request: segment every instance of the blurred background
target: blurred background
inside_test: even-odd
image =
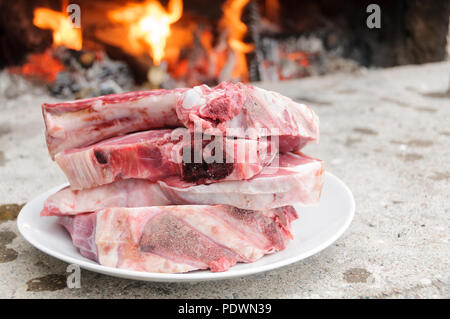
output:
[[[192,86],[204,83],[214,85],[221,81],[264,81],[275,82],[340,72],[354,73],[366,68],[382,68],[407,64],[417,64],[447,60],[449,55],[449,2],[444,0],[429,1],[377,1],[381,11],[381,28],[369,28],[367,24],[369,1],[352,0],[348,1],[244,0],[144,0],[140,1],[120,0],[81,0],[69,2],[64,0],[0,0],[0,95],[12,98],[34,89],[48,90],[51,95],[60,98],[71,99],[115,93],[142,88],[168,88]],[[68,6],[74,4],[78,7],[68,11]]]

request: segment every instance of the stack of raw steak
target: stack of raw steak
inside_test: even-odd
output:
[[[253,262],[265,255],[282,250],[292,237],[289,224],[298,217],[294,204],[313,205],[318,203],[322,186],[323,162],[300,153],[300,149],[308,143],[318,140],[318,119],[311,109],[277,93],[242,84],[223,83],[213,88],[204,85],[190,89],[163,90],[134,92],[42,106],[46,127],[46,138],[50,154],[66,175],[71,185],[48,197],[41,216],[56,216],[70,234],[73,242],[82,255],[106,266],[152,272],[186,272],[201,269],[225,271],[238,262]]]

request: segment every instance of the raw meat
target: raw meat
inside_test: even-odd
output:
[[[74,246],[78,248],[81,254],[86,257],[93,260],[97,260],[97,249],[95,243],[95,234],[96,216],[94,212],[89,214],[85,214],[77,215],[76,218],[64,217],[59,218],[58,222],[63,225],[66,229],[71,235],[72,241]]]
[[[199,142],[199,151],[198,161],[194,158],[196,144],[187,130],[182,128],[174,130],[155,130],[140,132],[112,138],[87,147],[67,150],[56,155],[55,160],[66,175],[72,188],[78,190],[108,184],[118,180],[132,178],[144,179],[155,181],[172,176],[179,176],[186,181],[198,183],[209,183],[224,180],[243,180],[251,178],[260,172],[264,166],[269,165],[277,153],[270,150],[275,149],[268,140],[231,139],[219,137],[210,141],[205,140]]]
[[[75,191],[67,187],[50,196],[45,203],[41,216],[53,216],[74,215],[87,212],[91,212],[111,207],[133,207],[156,206],[179,204],[228,204],[242,209],[265,210],[288,205],[313,205],[318,203],[321,191],[323,170],[323,162],[300,153],[296,154],[288,153],[275,158],[271,166],[265,167],[259,175],[248,181],[232,182],[221,182],[208,185],[195,185],[183,182],[178,178],[172,178],[156,183],[143,180],[129,179],[91,189]]]
[[[254,139],[265,136],[275,136],[279,137],[280,151],[285,152],[299,150],[309,142],[317,141],[319,136],[319,119],[308,106],[294,102],[289,98],[275,92],[264,90],[260,88],[240,83],[234,84],[224,82],[212,89],[206,85],[198,86],[183,92],[177,103],[177,114],[182,123],[191,130],[206,132],[211,135],[223,135]]]
[[[289,206],[271,210],[261,211],[242,210],[226,205],[202,206],[185,205],[137,208],[110,208],[94,213],[72,216],[60,217],[59,221],[70,233],[74,244],[83,256],[94,260],[105,266],[141,271],[171,273],[186,272],[199,269],[210,269],[215,272],[227,270],[237,262],[253,262],[265,255],[284,249],[289,239],[291,240],[290,223],[299,217],[294,208]]]
[[[226,204],[245,209],[261,210],[295,204],[304,205],[315,205],[319,203],[323,181],[324,166],[323,161],[309,157],[301,153],[285,153],[274,159],[271,165],[263,169],[260,174],[249,180],[241,181],[228,181],[207,185],[195,185],[183,181],[177,177],[171,177],[159,182],[161,187],[167,198],[174,204]]]
[[[68,149],[90,145],[107,138],[135,131],[162,128],[168,128],[182,126],[176,115],[175,107],[178,98],[185,89],[177,89],[173,90],[158,90],[123,93],[54,104],[43,103],[42,110],[46,127],[46,138],[48,149],[53,159],[57,153]]]
[[[90,189],[82,190],[71,190],[69,186],[62,189],[49,197],[44,204],[44,208],[41,212],[41,216],[60,216],[81,214],[100,210],[113,207],[139,207],[172,205],[171,201],[163,193],[159,184],[144,180],[134,179],[128,179]]]
[[[192,130],[196,128],[211,135],[218,135],[253,138],[265,136],[278,136],[281,152],[300,150],[306,143],[318,140],[318,118],[308,106],[294,102],[290,99],[277,93],[240,83],[234,84],[225,82],[213,88],[204,85],[188,89],[159,90],[124,93],[55,104],[43,104],[42,109],[46,127],[46,137],[48,148],[53,159],[57,153],[70,149],[87,146],[108,138],[143,130],[180,127],[184,125]]]
[[[70,234],[74,245],[82,255],[105,266],[147,272],[178,273],[207,269],[214,272],[225,271],[238,262],[251,263],[265,255],[282,250],[293,236],[290,230],[291,222],[299,217],[293,205],[316,205],[320,199],[324,168],[323,162],[298,152],[308,143],[319,141],[319,120],[311,109],[277,93],[240,83],[223,83],[213,88],[203,85],[189,89],[145,91],[99,97],[70,102],[41,105],[46,127],[46,140],[50,154],[67,176],[70,185],[53,194],[46,201],[40,216],[57,216],[58,221]]]

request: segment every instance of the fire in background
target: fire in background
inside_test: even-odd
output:
[[[223,14],[218,24],[219,30],[213,30],[211,25],[204,24],[185,18],[183,24],[177,22],[183,17],[183,2],[179,0],[170,0],[165,8],[156,0],[148,0],[142,3],[131,3],[108,12],[108,18],[114,23],[119,24],[122,29],[118,28],[100,31],[99,36],[103,41],[119,47],[131,54],[137,56],[151,56],[153,66],[159,66],[170,74],[176,86],[218,82],[225,80],[231,80],[248,81],[248,68],[245,54],[253,51],[253,45],[244,43],[243,39],[247,32],[247,25],[240,20],[244,9],[250,0],[226,0],[222,8]],[[150,68],[149,80],[157,80],[152,78],[160,69]],[[123,33],[123,27],[126,31],[124,36],[116,36]],[[219,34],[216,39],[212,34]]]
[[[167,9],[162,6],[157,0],[148,0],[143,3],[131,3],[122,8],[108,12],[108,17],[114,22],[122,23],[127,28],[127,36],[123,44],[124,49],[135,55],[148,54],[152,57],[154,65],[160,65],[165,55],[167,40],[171,33],[171,25],[181,18],[183,11],[183,5],[182,0],[170,0]]]
[[[104,43],[121,49],[136,60],[142,68],[148,70],[147,79],[151,88],[160,87],[192,86],[202,83],[214,84],[223,81],[231,80],[240,81],[249,81],[249,74],[246,55],[254,50],[253,44],[247,44],[243,40],[248,31],[247,25],[241,20],[244,11],[250,0],[228,0],[223,3],[222,10],[222,18],[215,24],[198,22],[189,17],[185,17],[183,23],[178,23],[183,17],[183,0],[169,0],[165,7],[157,0],[146,0],[142,2],[129,2],[124,5],[114,7],[106,12],[106,16],[110,23],[109,27],[97,30],[96,36]],[[53,30],[53,47],[61,46],[78,51],[82,50],[82,29],[73,27],[64,8],[65,2],[61,11],[57,11],[46,8],[36,8],[34,12],[34,23],[38,28]],[[57,73],[59,68],[53,68]],[[55,75],[46,78],[56,78]]]
[[[217,0],[218,7],[206,9],[181,0],[99,1],[79,0],[82,8],[82,29],[73,28],[65,8],[35,8],[33,22],[38,28],[51,30],[53,41],[51,49],[39,55],[29,55],[27,61],[18,72],[24,75],[40,78],[45,82],[57,82],[53,91],[58,97],[73,94],[77,97],[124,91],[130,81],[122,79],[130,68],[140,88],[168,88],[198,85],[202,83],[214,85],[222,81],[276,81],[337,72],[358,72],[363,64],[370,66],[370,57],[380,62],[390,45],[377,43],[379,37],[371,37],[362,31],[358,32],[348,28],[340,28],[341,17],[335,18],[325,12],[337,13],[330,4],[322,3],[308,4],[277,0]],[[353,12],[346,12],[342,16],[352,16]],[[124,61],[113,67],[113,62]],[[115,61],[109,60],[107,54],[113,57]],[[392,7],[391,16],[396,11]]]
[[[61,12],[56,11],[46,8],[39,7],[34,10],[34,15],[33,24],[42,29],[49,29],[53,31],[53,45],[56,46],[62,45],[75,50],[82,50],[82,36],[81,29],[74,26],[68,15],[65,11],[67,7],[67,1],[63,1],[62,10]]]

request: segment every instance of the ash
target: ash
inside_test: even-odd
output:
[[[111,60],[104,52],[78,51],[63,47],[51,48],[51,55],[59,61],[64,66],[64,70],[58,72],[53,81],[47,81],[35,74],[31,76],[25,74],[17,71],[18,68],[5,69],[0,71],[0,96],[8,106],[8,100],[13,100],[24,96],[43,95],[49,94],[52,96],[63,99],[76,99],[125,92],[133,89],[135,84],[130,70],[127,64],[121,61],[117,61]]]
[[[301,36],[292,36],[284,38],[268,37],[262,37],[259,49],[263,58],[263,62],[260,69],[261,76],[261,80],[266,81],[275,81],[321,75],[339,72],[351,73],[360,71],[365,68],[356,60],[343,57],[343,47],[339,45],[331,48],[321,37],[313,35],[303,35]]]
[[[119,93],[130,90],[133,87],[134,83],[130,70],[124,62],[111,60],[105,53],[95,53],[87,51],[77,51],[60,47],[55,50],[55,56],[66,66],[66,70],[58,73],[55,82],[48,87],[53,96],[61,98],[80,98]]]

